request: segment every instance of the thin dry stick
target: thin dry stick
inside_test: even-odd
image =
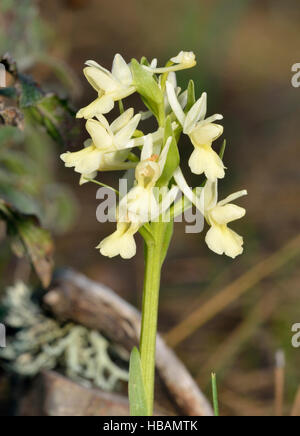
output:
[[[181,342],[223,310],[247,291],[256,285],[262,280],[274,272],[293,259],[300,251],[300,234],[299,234],[278,251],[261,262],[249,270],[236,280],[231,283],[215,296],[192,313],[168,333],[165,335],[165,339],[169,346],[174,347],[178,346]]]
[[[291,414],[291,416],[296,417],[296,416],[300,416],[300,386],[299,386],[295,399]]]
[[[275,375],[275,413],[277,417],[282,417],[283,415],[284,394],[285,380],[285,355],[283,351],[279,350],[276,354],[275,358],[276,362]]]
[[[268,295],[254,307],[245,320],[240,323],[240,324],[229,336],[216,350],[202,369],[196,378],[197,382],[201,380],[203,386],[203,380],[206,379],[212,369],[223,376],[225,369],[229,367],[230,363],[241,348],[242,345],[254,334],[258,327],[266,321],[272,314],[277,306],[278,300],[272,290],[272,294]]]

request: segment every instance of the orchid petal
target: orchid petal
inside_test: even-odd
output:
[[[100,97],[95,100],[90,104],[84,108],[80,109],[76,115],[77,118],[81,118],[90,119],[94,117],[99,114],[104,114],[109,112],[113,109],[114,105],[114,101],[111,96],[107,95],[103,95],[105,96]]]
[[[89,67],[93,67],[97,68],[103,72],[113,80],[114,80],[114,78],[112,74],[109,70],[105,68],[95,61],[91,60],[89,60],[85,62],[85,66],[86,65]]]
[[[83,71],[88,81],[91,85],[96,91],[105,90],[103,91],[109,92],[114,91],[117,87],[118,85],[116,81],[110,76],[105,72],[98,68],[94,67],[86,67]]]
[[[220,136],[222,135],[223,131],[223,126],[216,124],[208,123],[210,124],[205,124],[201,125],[200,123],[192,130],[191,135],[191,139],[193,143],[195,146],[206,145],[210,145],[214,141]]]
[[[205,240],[209,248],[215,253],[220,255],[225,254],[232,258],[234,258],[243,253],[243,238],[233,231],[225,226],[212,226],[208,232],[206,236]]]
[[[124,126],[121,130],[116,133],[115,138],[115,142],[118,149],[122,149],[127,147],[126,146],[128,142],[131,138],[135,131],[139,123],[141,117],[139,113],[132,118],[128,124]]]
[[[124,59],[120,54],[116,54],[114,58],[112,69],[112,75],[122,84],[126,86],[130,86],[132,83],[132,76],[131,71],[129,67]]]
[[[243,208],[233,204],[228,204],[224,206],[221,206],[218,205],[212,209],[210,215],[213,221],[221,225],[230,223],[231,222],[239,219],[245,216],[246,212],[247,211]]]
[[[205,172],[206,178],[212,181],[217,179],[221,179],[225,177],[224,165],[222,161],[216,152],[209,146],[203,146],[201,147],[196,147],[190,157],[189,161],[189,165],[193,173],[199,175]]]
[[[188,99],[188,94],[187,90],[185,91],[178,96],[178,101],[183,109],[186,107]]]
[[[96,248],[99,249],[101,254],[110,258],[114,257],[118,255],[125,259],[129,259],[135,256],[136,252],[136,246],[135,241],[133,236],[137,230],[136,228],[125,223],[120,223],[122,224],[118,224],[117,229],[114,233],[103,240]]]
[[[173,57],[170,59],[173,63],[178,64],[184,64],[195,65],[196,63],[195,59],[195,55],[192,51],[188,52],[182,51],[175,57]]]
[[[91,119],[86,122],[86,128],[92,139],[95,146],[101,150],[103,150],[111,148],[113,141],[112,137],[108,134],[106,129],[102,126],[100,122],[92,119]]]
[[[151,158],[151,157],[153,153],[153,139],[151,134],[150,134],[144,137],[144,143],[141,154],[141,161],[145,161]]]
[[[216,206],[218,199],[218,182],[217,180],[213,181],[207,180],[207,181],[203,189],[201,194],[203,197],[205,211],[209,211],[211,209]]]
[[[200,120],[204,119],[207,111],[207,94],[203,93],[199,100],[194,104],[186,116],[184,124],[184,127],[183,132],[187,134],[191,133],[191,132],[195,127],[197,122]]]
[[[157,58],[155,58],[151,61],[150,66],[152,68],[156,68],[158,63],[158,62]]]
[[[61,155],[61,159],[65,162],[65,167],[74,167],[76,172],[83,174],[89,174],[97,171],[100,166],[103,156],[101,152],[94,146],[90,146],[81,150],[77,152],[68,152]]]
[[[130,108],[124,112],[115,120],[114,120],[110,126],[111,130],[114,134],[121,130],[122,128],[126,126],[133,117],[134,115],[134,109],[132,108]]]
[[[81,175],[79,185],[82,186],[84,184],[88,183],[89,181],[88,179],[92,180],[95,179],[98,173],[99,172],[95,171],[89,174],[83,174]]]
[[[103,125],[108,132],[112,134],[112,132],[110,128],[109,122],[107,120],[104,116],[104,115],[98,113],[95,117],[97,118],[99,122]]]

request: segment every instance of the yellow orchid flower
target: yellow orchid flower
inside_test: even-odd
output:
[[[140,226],[138,224],[119,222],[117,225],[117,229],[114,233],[110,235],[100,242],[100,244],[95,248],[99,249],[101,254],[110,258],[120,255],[124,259],[129,259],[135,256],[136,252],[136,245],[134,235],[138,230]]]
[[[171,141],[170,137],[160,155],[153,154],[154,147],[151,133],[144,138],[144,144],[141,155],[141,160],[138,164],[135,171],[136,184],[122,200],[121,200],[119,208],[120,218],[126,221],[145,223],[149,221],[159,214],[159,201],[156,197],[153,189],[163,171]]]
[[[113,257],[119,255],[125,259],[133,257],[136,252],[136,248],[134,238],[135,233],[147,222],[155,220],[159,215],[164,214],[175,200],[179,190],[176,186],[168,190],[165,186],[162,202],[154,194],[154,188],[157,181],[161,175],[166,161],[170,145],[170,141],[168,140],[159,156],[153,154],[153,139],[151,134],[144,138],[144,144],[141,155],[141,161],[136,168],[136,185],[122,199],[119,204],[117,215],[117,229],[114,233],[103,240],[97,247],[103,256]]]
[[[171,58],[170,60],[173,65],[165,67],[158,68],[155,66],[150,65],[149,67],[145,66],[143,67],[147,70],[155,74],[160,74],[173,72],[194,67],[196,64],[196,59],[195,55],[192,51],[188,52],[184,51],[182,51],[176,56]]]
[[[167,93],[170,105],[178,120],[183,128],[183,132],[189,136],[195,148],[189,160],[189,165],[193,174],[200,174],[205,173],[207,179],[213,181],[220,178],[224,178],[225,174],[223,162],[218,155],[212,148],[212,144],[223,132],[223,128],[220,124],[215,124],[214,121],[223,119],[223,115],[217,114],[205,119],[207,108],[207,94],[203,93],[199,100],[192,107],[186,115],[184,112],[182,106],[178,100],[173,84],[167,81],[166,86]]]
[[[90,84],[98,92],[98,98],[90,104],[79,111],[76,116],[80,118],[90,119],[100,114],[105,114],[109,112],[113,109],[115,100],[116,102],[134,93],[135,91],[132,74],[130,68],[120,54],[116,54],[113,61],[112,72],[111,72],[104,68],[94,61],[87,61],[86,63],[87,67],[83,70],[86,77]]]
[[[119,255],[124,259],[129,259],[135,256],[136,252],[136,245],[134,236],[145,223],[146,221],[143,222],[140,220],[145,219],[149,220],[149,212],[144,210],[150,205],[144,199],[146,206],[142,206],[143,212],[138,208],[132,213],[126,215],[126,217],[120,215],[120,209],[121,205],[119,205],[119,209],[117,213],[118,217],[117,227],[116,231],[104,239],[100,243],[96,248],[99,249],[101,254],[111,258]],[[155,210],[150,218],[154,221],[159,215],[164,214],[175,200],[178,193],[178,187],[172,187],[165,195],[163,200]],[[129,215],[134,220],[132,221],[129,220]]]
[[[129,150],[108,153],[100,150],[93,144],[91,140],[87,140],[85,143],[85,148],[77,152],[69,152],[65,153],[60,156],[67,168],[74,167],[75,172],[81,174],[80,185],[87,183],[90,179],[94,179],[99,171],[127,170],[136,166],[136,164],[132,162],[125,162],[128,156]]]
[[[131,107],[122,114],[110,125],[103,115],[97,115],[98,120],[92,119],[87,120],[86,124],[86,128],[92,139],[96,147],[100,150],[105,152],[109,152],[131,148],[135,146],[134,140],[130,140],[138,126],[141,117],[140,113],[134,116],[134,111]]]
[[[86,183],[90,179],[94,179],[99,171],[124,170],[135,167],[137,165],[131,162],[125,162],[128,156],[130,149],[135,146],[134,140],[130,140],[140,120],[140,115],[133,116],[134,112],[133,109],[128,109],[110,125],[103,115],[98,116],[98,120],[87,120],[86,127],[92,138],[85,142],[85,148],[77,152],[68,152],[61,155],[61,159],[65,162],[65,167],[74,167],[76,172],[82,174],[80,184]]]
[[[243,196],[247,195],[247,191],[243,190],[235,193],[229,196],[225,199],[221,201],[217,202],[217,182],[207,182],[201,194],[204,195],[204,214],[208,223],[211,227],[206,236],[205,240],[209,248],[216,253],[220,255],[224,254],[232,258],[234,258],[243,253],[243,238],[228,227],[228,224],[245,216],[246,210],[243,208],[233,204],[231,202]]]

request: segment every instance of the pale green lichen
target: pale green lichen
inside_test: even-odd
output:
[[[62,325],[55,320],[45,315],[39,305],[32,301],[30,289],[24,284],[20,282],[14,286],[7,289],[2,305],[5,312],[4,323],[7,327],[13,328],[15,333],[7,338],[7,347],[0,350],[0,356],[3,365],[15,373],[25,376],[34,376],[44,369],[58,369],[71,379],[89,387],[95,386],[107,391],[112,391],[117,389],[119,382],[128,380],[128,372],[117,365],[110,356],[111,350],[117,357],[119,353],[98,331],[88,329],[78,324],[68,323]]]

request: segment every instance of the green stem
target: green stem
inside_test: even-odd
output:
[[[159,297],[160,281],[162,261],[161,256],[164,238],[164,232],[165,228],[164,223],[159,222],[151,225],[154,237],[152,241],[148,241],[146,248],[146,259],[144,287],[142,317],[142,323],[140,345],[141,363],[149,416],[152,416],[153,411],[154,393],[155,369],[155,361],[156,341]]]
[[[217,383],[216,374],[212,373],[211,377],[212,381],[212,389],[213,397],[214,415],[217,417],[219,417],[219,411],[218,396]]]
[[[145,237],[145,273],[143,299],[141,328],[140,345],[140,351],[142,372],[148,411],[148,416],[152,416],[153,412],[154,400],[155,366],[157,326],[161,270],[164,259],[171,239],[171,234],[166,238],[167,224],[162,221],[151,223],[151,237]],[[159,114],[158,123],[160,127],[165,127],[165,119],[164,102],[162,101],[159,110]]]

